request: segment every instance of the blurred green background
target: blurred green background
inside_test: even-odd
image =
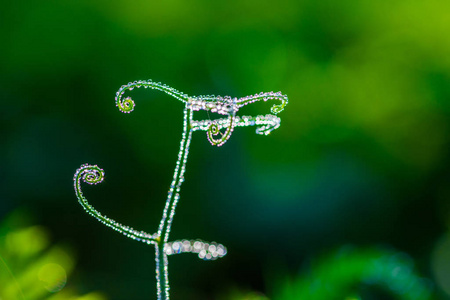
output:
[[[210,146],[203,131],[194,133],[186,176],[170,239],[197,238],[222,243],[228,247],[228,256],[215,262],[201,262],[191,254],[170,257],[170,275],[173,299],[343,299],[450,299],[450,172],[450,2],[443,0],[417,1],[315,1],[311,0],[245,1],[168,0],[164,1],[20,1],[2,1],[0,12],[0,97],[1,101],[0,194],[0,222],[18,210],[27,211],[29,225],[42,224],[51,236],[51,241],[69,244],[77,263],[66,285],[77,284],[80,295],[100,290],[109,300],[155,299],[154,250],[110,230],[83,212],[74,195],[72,176],[81,163],[99,164],[106,172],[106,182],[92,188],[84,187],[87,198],[101,211],[127,225],[150,232],[156,231],[175,164],[181,132],[183,104],[163,94],[144,89],[131,92],[137,108],[130,116],[120,113],[113,103],[118,87],[131,81],[150,78],[165,83],[190,95],[208,94],[242,96],[267,91],[282,91],[291,101],[280,115],[283,125],[267,137],[254,134],[254,128],[237,128],[228,142],[220,148]],[[404,258],[367,276],[373,259],[390,255]],[[265,105],[242,109],[243,114],[269,113]],[[387,283],[403,281],[403,289]],[[335,254],[340,263],[326,263]],[[334,292],[326,296],[313,293],[328,290]],[[335,275],[336,267],[349,276]],[[423,288],[424,293],[414,292],[411,287]],[[2,230],[2,237],[16,229]],[[352,255],[338,254],[351,248]],[[406,277],[398,270],[411,270]]]

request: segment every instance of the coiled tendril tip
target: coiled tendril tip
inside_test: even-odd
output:
[[[96,165],[83,164],[77,171],[76,174],[77,174],[81,175],[81,179],[86,183],[93,185],[97,184],[102,182],[105,174],[103,169],[102,169]]]
[[[118,107],[121,112],[125,113],[129,113],[133,111],[135,107],[135,103],[132,99],[131,97],[127,97],[121,101],[118,101],[117,104]]]

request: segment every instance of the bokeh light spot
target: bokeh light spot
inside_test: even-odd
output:
[[[21,230],[8,233],[6,237],[6,250],[12,253],[19,254],[23,256],[29,256],[39,252],[49,245],[49,239],[48,234],[45,229],[39,226],[33,226]]]
[[[48,291],[53,293],[58,292],[63,289],[67,282],[67,275],[65,269],[58,264],[53,263],[49,263],[42,266],[38,273],[38,277],[40,281],[44,282],[45,287]]]
[[[432,254],[432,271],[435,278],[438,286],[450,296],[450,235],[447,235],[437,242]]]

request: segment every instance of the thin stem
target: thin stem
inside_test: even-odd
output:
[[[156,272],[157,300],[169,300],[170,296],[170,290],[168,274],[168,262],[167,255],[164,250],[165,244],[166,243],[160,242],[155,245],[155,252]]]
[[[180,144],[180,148],[174,173],[174,177],[171,185],[158,232],[159,239],[155,247],[156,274],[157,280],[158,300],[169,300],[170,292],[168,268],[168,259],[165,250],[166,244],[167,244],[176,207],[180,197],[180,192],[181,186],[184,181],[184,175],[186,168],[187,159],[189,152],[189,148],[192,135],[192,130],[188,130],[189,124],[192,119],[193,112],[186,107],[184,110],[184,117],[182,138]],[[169,217],[167,215],[170,208]]]

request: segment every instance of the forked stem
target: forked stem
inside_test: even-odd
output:
[[[172,182],[169,189],[162,217],[157,231],[152,234],[136,230],[128,226],[121,224],[97,211],[85,198],[81,189],[81,181],[90,184],[97,184],[103,181],[104,171],[96,165],[83,164],[76,172],[74,176],[74,189],[79,202],[88,213],[104,224],[132,239],[156,246],[155,249],[157,300],[170,300],[170,293],[168,266],[168,255],[183,253],[196,253],[201,260],[213,260],[225,256],[228,250],[222,245],[214,242],[208,243],[198,240],[185,240],[170,242],[168,241],[175,212],[180,196],[180,191],[184,178],[192,133],[199,130],[206,131],[208,139],[213,146],[221,146],[229,139],[235,127],[257,126],[256,133],[266,135],[280,126],[280,118],[274,115],[283,110],[288,102],[287,96],[277,92],[262,93],[237,99],[237,98],[214,96],[195,96],[191,97],[166,85],[149,80],[145,81],[141,80],[122,86],[116,94],[116,105],[123,113],[131,113],[136,105],[130,97],[123,98],[125,92],[142,87],[158,90],[172,96],[185,104],[184,113],[183,132]],[[268,100],[279,100],[281,104],[273,106],[271,110],[273,114],[254,116],[237,116],[236,112],[243,106],[259,101],[266,101]],[[208,111],[229,117],[215,120],[193,120],[193,112],[200,110]],[[218,139],[213,137],[220,134],[224,127],[226,132]]]

